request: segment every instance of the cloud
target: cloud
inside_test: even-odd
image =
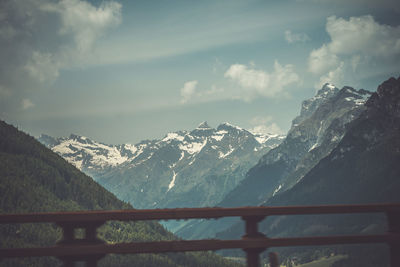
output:
[[[327,73],[320,77],[319,82],[315,84],[315,88],[318,89],[322,88],[322,86],[328,82],[335,81],[342,81],[344,80],[345,72],[346,72],[344,68],[348,66],[345,66],[344,62],[341,62],[336,68],[327,72]]]
[[[384,69],[391,68],[391,71],[398,71],[400,59],[400,26],[392,26],[381,24],[375,21],[371,15],[357,17],[351,17],[347,20],[333,16],[327,18],[326,31],[329,34],[331,41],[312,51],[309,56],[308,63],[308,67],[309,71],[315,74],[321,75],[320,82],[316,86],[328,82],[332,82],[336,84],[346,82],[351,83],[357,80],[362,73],[376,73]]]
[[[197,79],[192,81],[189,81],[184,83],[184,85],[181,89],[180,91],[181,95],[181,102],[182,104],[188,102],[196,93],[196,87],[198,83]]]
[[[61,35],[72,35],[75,44],[75,48],[80,52],[87,52],[93,45],[96,39],[103,35],[106,30],[121,23],[121,4],[113,1],[106,2],[102,2],[98,8],[88,2],[79,0],[63,0],[58,3],[47,3],[40,6],[41,10],[59,15],[62,21],[62,25],[58,32]]]
[[[309,71],[315,74],[320,74],[325,72],[337,66],[339,61],[339,59],[337,55],[333,53],[331,53],[330,49],[325,44],[320,48],[312,51],[310,54],[308,61]]]
[[[35,106],[31,100],[26,98],[24,99],[22,99],[21,105],[23,110],[26,110]]]
[[[307,34],[303,33],[293,33],[289,30],[286,30],[284,33],[286,41],[290,44],[292,43],[299,42],[306,42],[310,40],[310,38]]]
[[[259,96],[270,98],[276,97],[285,93],[285,87],[300,82],[299,75],[294,70],[294,66],[289,64],[283,66],[278,63],[276,60],[274,64],[274,69],[271,73],[261,70],[254,69],[254,66],[248,66],[241,64],[232,64],[225,73],[224,76],[236,83],[245,90],[238,96],[244,99],[244,100],[249,101]]]
[[[254,126],[250,129],[250,132],[254,133],[263,134],[282,134],[286,133],[279,127],[280,126],[271,120],[273,120],[272,116],[255,116],[257,117],[253,117],[250,121],[250,124]]]
[[[0,96],[3,97],[8,97],[12,94],[11,90],[10,90],[2,85],[0,83]]]
[[[22,1],[2,0],[0,4],[0,62],[0,79],[3,88],[13,92],[9,95],[12,99],[14,105],[9,104],[11,100],[0,99],[1,109],[17,109],[22,100],[26,107],[31,107],[24,96],[30,91],[48,86],[59,77],[61,70],[84,67],[88,58],[91,56],[97,41],[111,28],[121,23],[121,5],[113,1],[103,2],[97,7],[87,1],[81,0],[63,0],[59,1],[45,0],[26,0]]]
[[[50,53],[42,53],[37,51],[33,51],[32,55],[24,67],[24,69],[28,72],[31,77],[36,79],[40,82],[48,81],[53,82],[59,75],[59,69],[62,64],[53,57],[55,56]]]
[[[388,9],[393,10],[397,12],[400,12],[400,8],[398,2],[398,0],[382,0],[378,1],[374,0],[323,0],[295,0],[298,2],[302,2],[307,3],[307,2],[315,4],[315,3],[320,4],[327,4],[328,6],[335,7],[341,6],[349,10],[351,10],[351,8],[359,8],[360,6],[367,7],[375,9]]]

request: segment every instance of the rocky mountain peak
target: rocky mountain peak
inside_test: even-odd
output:
[[[212,128],[208,125],[207,121],[204,121],[200,123],[197,127],[197,129],[208,129]]]
[[[205,121],[201,123],[195,129],[190,132],[190,135],[197,137],[199,137],[203,138],[212,135],[215,131],[215,129],[209,126],[207,122]]]
[[[400,118],[400,76],[397,80],[393,77],[383,83],[378,87],[377,92],[373,94],[366,104],[368,107],[377,109],[386,114],[393,117]]]
[[[221,124],[217,127],[218,132],[219,131],[224,130],[228,131],[237,130],[241,131],[245,130],[239,127],[234,125],[233,125],[227,122],[225,122]]]
[[[303,101],[300,113],[300,115],[295,118],[292,122],[292,127],[294,127],[299,124],[306,119],[310,117],[319,106],[322,103],[329,98],[333,96],[339,92],[339,89],[332,84],[330,83],[326,83],[316,94],[315,96],[309,99]]]
[[[208,125],[207,121],[205,121],[201,123],[197,126],[197,129],[213,129]]]
[[[338,90],[338,88],[334,85],[331,83],[325,83],[322,87],[322,88],[318,90],[316,96],[321,95],[331,94],[335,94]]]

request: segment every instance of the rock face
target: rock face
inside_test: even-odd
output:
[[[54,138],[43,135],[38,139],[73,164],[78,168],[88,174],[120,198],[131,203],[136,208],[189,207],[212,206],[219,202],[224,196],[238,184],[248,170],[261,156],[281,142],[284,136],[255,134],[236,126],[226,123],[219,125],[216,130],[203,121],[195,130],[169,133],[161,140],[146,140],[134,145],[129,144],[117,145],[106,145],[81,136],[72,135],[68,138]]]
[[[281,204],[287,203],[312,204],[350,203],[395,202],[400,200],[398,192],[400,188],[400,169],[399,165],[400,159],[400,79],[391,78],[378,87],[377,92],[373,94],[366,104],[366,109],[357,119],[350,123],[347,132],[341,141],[329,155],[322,160],[309,172],[304,176],[303,180],[286,193],[267,202]]]
[[[329,154],[340,141],[345,133],[347,124],[355,119],[365,108],[364,104],[371,95],[371,93],[362,89],[358,91],[350,87],[345,87],[340,90],[331,84],[325,84],[315,96],[303,102],[300,115],[294,119],[287,136],[280,145],[266,153],[255,166],[250,169],[245,179],[220,202],[218,206],[228,207],[260,205],[273,196],[278,195],[290,188],[302,179],[304,175],[324,157]],[[213,237],[218,231],[222,231],[239,220],[233,218],[227,218],[215,221],[194,222],[179,230],[177,234],[186,238]]]
[[[250,169],[245,178],[235,190],[228,194],[226,198],[221,202],[221,206],[234,206],[257,205],[261,203],[270,197],[286,190],[295,184],[321,159],[325,156],[336,146],[343,136],[348,123],[357,117],[365,109],[364,104],[371,94],[364,90],[356,90],[350,87],[345,87],[340,90],[330,84],[326,84],[321,90],[319,90],[316,96],[303,102],[300,116],[294,119],[293,124],[286,137],[280,145],[266,153],[254,167]]]
[[[379,203],[400,201],[400,144],[400,79],[391,78],[383,83],[365,104],[366,108],[357,119],[350,122],[343,137],[336,147],[325,157],[321,160],[295,185],[290,189],[269,199],[265,204],[271,206],[300,205],[345,204]],[[265,222],[260,226],[262,231],[268,232],[270,236],[303,235],[316,235],[370,233],[382,230],[385,225],[385,218],[374,215],[343,216],[305,216],[297,218],[282,217]],[[242,225],[236,225],[219,236],[223,238],[230,238],[240,235]]]

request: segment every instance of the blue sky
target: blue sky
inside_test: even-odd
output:
[[[55,136],[67,136],[71,133],[84,135],[106,143],[116,144],[163,137],[168,132],[194,128],[204,120],[214,127],[225,121],[249,129],[267,132],[284,133],[289,129],[292,120],[299,112],[301,101],[312,96],[323,83],[330,82],[340,88],[345,85],[373,91],[384,80],[392,76],[400,76],[400,9],[396,1],[349,0],[219,1],[129,1],[37,0],[15,1],[7,0],[0,2],[0,118],[35,136],[44,133]]]

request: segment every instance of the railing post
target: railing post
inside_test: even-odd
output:
[[[275,252],[270,252],[269,255],[270,267],[279,267],[279,265],[278,254]]]
[[[263,220],[266,216],[245,216],[241,218],[245,221],[245,231],[246,231],[244,236],[242,236],[242,239],[255,239],[260,238],[265,240],[266,236],[258,231],[258,223]],[[259,267],[260,263],[259,254],[263,252],[266,248],[248,248],[243,250],[246,252],[247,258],[247,266],[250,267]]]
[[[57,243],[58,246],[75,245],[80,245],[84,244],[87,245],[100,244],[105,242],[97,238],[97,228],[101,226],[105,222],[98,222],[87,223],[75,222],[57,222],[57,225],[61,227],[63,231],[63,239]],[[99,260],[106,255],[99,254],[99,255],[84,256],[78,257],[62,257],[58,258],[63,262],[63,267],[73,267],[75,262],[80,261],[86,262],[86,267],[96,267]],[[85,228],[85,235],[83,239],[76,239],[74,231],[80,228]]]
[[[400,236],[400,211],[397,211],[393,212],[387,212],[386,214],[388,222],[388,234],[396,236]],[[391,241],[393,242],[389,242],[390,250],[390,258],[391,266],[394,267],[400,266],[400,242],[398,241]]]

